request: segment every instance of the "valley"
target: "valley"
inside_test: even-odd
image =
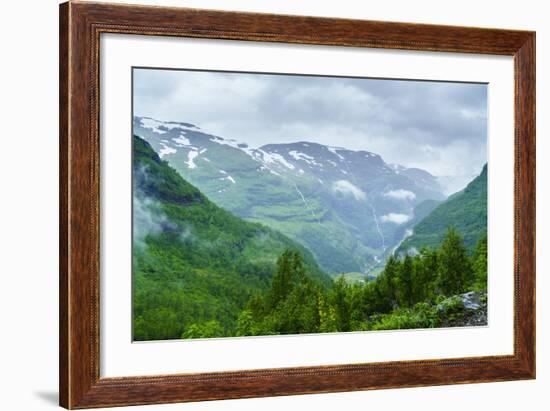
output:
[[[143,117],[134,117],[134,133],[144,138],[158,154],[217,205],[248,221],[260,223],[280,232],[309,249],[321,267],[332,276],[347,273],[373,274],[383,267],[385,259],[399,246],[408,230],[445,198],[444,191],[436,177],[423,170],[385,163],[379,155],[366,151],[356,151],[309,142],[264,145],[255,149],[235,140],[213,135],[192,124],[180,122],[165,122]]]
[[[419,252],[396,255],[391,251],[375,273],[349,272],[331,278],[319,264],[308,247],[263,224],[247,221],[216,205],[196,187],[189,183],[142,138],[133,136],[133,210],[132,295],[133,339],[137,341],[244,336],[425,328],[452,326],[486,325],[487,319],[487,238],[482,231],[473,250],[467,250],[460,232],[448,225],[440,243],[429,247],[421,247]],[[441,208],[452,210],[456,200],[462,205],[469,203],[461,197],[476,192],[483,179],[471,183],[466,189],[429,212],[434,203],[417,205],[417,213],[428,213],[413,229],[436,218]],[[406,232],[405,243],[415,235]]]

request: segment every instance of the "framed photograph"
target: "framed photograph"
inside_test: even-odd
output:
[[[194,9],[70,2],[60,5],[60,404],[69,409],[528,379],[535,378],[535,32],[198,10]]]

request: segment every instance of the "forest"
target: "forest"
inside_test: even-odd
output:
[[[452,321],[464,315],[464,302],[460,295],[473,290],[485,297],[487,285],[487,236],[482,234],[475,247],[467,247],[460,232],[451,227],[438,247],[422,247],[418,253],[399,253],[388,258],[384,269],[375,279],[349,284],[342,275],[333,279],[322,270],[309,250],[284,235],[261,224],[244,221],[214,204],[159,157],[148,143],[134,136],[133,182],[134,186],[133,215],[134,222],[133,261],[133,339],[137,341],[196,338],[427,328],[458,325]]]
[[[401,259],[390,256],[382,273],[375,280],[364,283],[349,284],[341,276],[328,288],[324,287],[309,276],[299,253],[288,249],[277,259],[277,270],[267,291],[252,296],[239,315],[234,328],[226,328],[215,320],[200,324],[193,324],[182,334],[181,338],[202,338],[218,336],[241,336],[382,330],[439,327],[454,314],[461,315],[464,307],[461,299],[455,296],[470,291],[487,291],[487,239],[485,235],[479,240],[473,254],[469,255],[458,232],[450,227],[441,246],[434,250],[425,247],[417,256],[406,255]]]
[[[132,303],[134,340],[141,341],[181,338],[182,334],[197,328],[215,328],[218,336],[233,334],[238,315],[253,294],[269,289],[271,279],[276,271],[276,259],[287,249],[299,253],[310,278],[323,287],[330,287],[332,279],[319,268],[312,254],[304,247],[281,234],[260,224],[247,222],[216,206],[197,189],[186,181],[154,152],[148,143],[138,137],[134,137],[133,191],[133,245],[132,260],[133,272]]]

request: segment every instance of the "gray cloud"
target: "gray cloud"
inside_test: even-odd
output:
[[[136,69],[134,73],[134,114],[165,120],[190,122],[211,133],[245,142],[254,147],[269,143],[309,141],[371,151],[379,154],[388,162],[423,168],[439,176],[463,177],[465,181],[479,173],[487,158],[487,86],[479,84],[366,79],[280,75]]]

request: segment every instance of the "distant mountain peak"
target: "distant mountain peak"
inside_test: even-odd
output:
[[[142,127],[150,129],[154,132],[158,134],[164,134],[171,130],[175,128],[184,130],[187,129],[197,130],[201,128],[193,124],[173,121],[161,121],[148,117],[134,117],[138,119]]]
[[[364,150],[355,150],[308,141],[268,144],[255,148],[241,141],[212,134],[193,124],[174,121],[165,122],[143,117],[134,117],[134,134],[145,139],[164,161],[168,161],[183,177],[220,206],[247,220],[263,223],[282,232],[310,249],[327,271],[336,274],[347,271],[367,271],[384,259],[385,255],[403,236],[402,229],[412,217],[413,208],[426,199],[443,200],[444,196],[435,177],[423,170],[388,164],[378,154]]]

